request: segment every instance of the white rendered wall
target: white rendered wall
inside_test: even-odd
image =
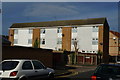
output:
[[[79,50],[82,51],[82,50],[87,51],[91,51],[92,49],[92,27],[84,27],[80,26],[82,27],[78,27],[77,35],[78,34],[77,36],[79,45]]]
[[[21,46],[31,47],[32,45],[33,44],[28,44],[28,39],[32,39],[32,34],[29,34],[29,29],[23,28],[24,29],[20,29],[22,28],[18,29],[18,34],[14,34],[14,39],[18,39],[18,44],[14,44],[14,45]]]
[[[43,45],[45,46],[41,45],[41,48],[51,49],[55,50],[57,46],[57,39],[58,35],[57,34],[57,28],[48,28],[50,29],[46,28],[45,30],[46,30],[44,37],[45,41],[45,45]],[[42,36],[41,35],[41,37],[42,37]]]
[[[99,32],[98,34],[98,32],[94,32],[93,30],[93,26],[99,26],[103,24],[99,24],[97,25],[85,25],[77,26],[77,33],[73,33],[72,31],[72,39],[75,38],[77,39],[78,43],[78,47],[80,52],[82,52],[82,50],[86,52],[87,53],[91,53],[95,52],[95,54],[98,50],[98,44],[94,45],[92,44],[93,38],[98,39]],[[72,43],[71,48],[71,50],[74,51],[74,46]]]

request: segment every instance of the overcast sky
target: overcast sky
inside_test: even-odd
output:
[[[73,20],[80,19],[95,18],[106,17],[108,21],[111,30],[119,31],[118,30],[118,2],[5,2],[5,0],[2,4],[2,12],[3,10],[2,19],[3,23],[2,27],[3,29],[3,33],[4,35],[8,35],[8,28],[14,23],[34,22],[48,21],[61,20]]]

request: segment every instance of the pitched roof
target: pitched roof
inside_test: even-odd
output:
[[[26,23],[17,23],[11,24],[13,25],[9,28],[19,28],[32,27],[47,27],[58,26],[62,26],[75,25],[83,25],[96,24],[104,24],[106,20],[106,18],[90,18],[92,19],[88,19],[74,20],[69,20],[55,21],[42,22],[38,22]]]
[[[118,37],[120,37],[120,33],[115,31],[110,31],[111,33]]]

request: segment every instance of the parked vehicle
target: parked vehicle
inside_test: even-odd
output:
[[[95,71],[91,77],[91,80],[120,80],[120,64],[102,64],[98,66]]]
[[[116,63],[120,63],[120,55],[119,55],[117,56],[116,57]]]
[[[54,70],[50,68],[45,67],[40,61],[36,60],[31,60],[23,59],[25,60],[15,59],[11,59],[9,60],[5,60],[1,62],[0,67],[0,80],[35,80],[41,78],[53,78],[54,76]]]

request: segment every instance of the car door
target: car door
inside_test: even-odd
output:
[[[31,61],[27,61],[23,62],[21,74],[24,74],[22,75],[26,77],[30,80],[34,79],[35,74],[36,75],[33,69],[33,65],[32,65]]]
[[[34,68],[35,74],[37,74],[37,76],[35,77],[40,78],[47,78],[49,75],[49,71],[48,71],[46,67],[45,69],[45,67],[41,62],[37,61],[32,61]]]

